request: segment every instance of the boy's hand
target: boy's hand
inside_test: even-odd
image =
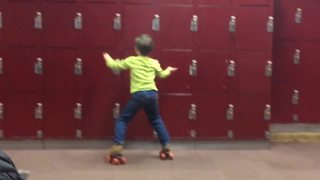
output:
[[[104,52],[103,55],[104,59],[107,61],[112,58],[111,57],[107,52]]]
[[[167,66],[167,70],[171,72],[174,72],[178,70],[178,68],[169,66],[168,68]]]

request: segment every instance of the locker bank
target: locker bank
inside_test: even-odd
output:
[[[107,51],[113,57],[123,59],[134,54],[134,38],[141,34],[150,34],[155,42],[155,49],[150,56],[159,60],[162,67],[172,66],[180,68],[168,78],[155,80],[159,91],[159,106],[162,117],[174,142],[178,142],[181,153],[188,157],[190,152],[183,152],[190,147],[196,153],[198,148],[201,154],[214,158],[216,151],[208,151],[202,152],[202,148],[219,149],[221,143],[228,144],[226,149],[234,147],[251,147],[252,142],[262,142],[273,149],[273,142],[290,142],[311,141],[320,142],[319,126],[320,122],[320,22],[320,0],[315,0],[0,0],[0,149],[12,149],[15,145],[43,149],[50,149],[45,144],[49,142],[98,142],[103,144],[111,140],[113,136],[115,123],[130,97],[130,71],[112,71],[106,67],[102,54]],[[138,142],[137,146],[146,152],[144,142],[151,142],[151,147],[158,137],[147,120],[146,114],[142,110],[134,118],[127,131],[127,139],[131,142]],[[208,172],[196,177],[181,177],[176,174],[168,175],[167,179],[223,179]],[[304,145],[276,144],[275,151],[290,148],[304,149]],[[320,147],[317,143],[312,145],[306,144],[307,148],[316,154]],[[320,177],[320,174],[300,174],[299,179]],[[136,173],[137,179],[149,179],[154,176],[144,176]],[[20,154],[13,149],[11,154],[19,160]],[[120,179],[125,177],[115,176],[110,179]],[[226,175],[224,179],[235,179]],[[135,151],[131,152],[135,161]],[[258,175],[256,179],[264,179]],[[144,168],[142,164],[136,167]]]

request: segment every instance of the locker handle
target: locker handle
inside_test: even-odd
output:
[[[3,28],[3,21],[2,12],[0,12],[0,29]]]
[[[235,16],[231,16],[230,18],[229,25],[229,32],[236,32],[236,17]]]
[[[195,130],[190,130],[190,132],[189,133],[191,138],[196,138],[197,136],[197,131]]]
[[[36,132],[37,136],[38,139],[42,139],[43,137],[43,132],[40,130],[39,130]]]
[[[197,118],[197,106],[195,104],[191,104],[189,111],[189,120],[196,120]]]
[[[76,138],[81,139],[82,139],[82,131],[78,129],[77,129],[75,133],[76,134]]]
[[[82,119],[82,104],[80,103],[76,103],[76,105],[74,109],[74,118],[76,119],[80,119],[78,120]]]
[[[296,49],[293,57],[293,63],[296,64],[300,64],[301,62],[301,51],[298,49]]]
[[[301,24],[302,22],[302,9],[301,8],[297,8],[296,10],[295,17],[295,23],[297,24]]]
[[[42,73],[43,75],[43,62],[42,58],[37,58],[35,63],[34,66],[34,70],[35,74],[41,75]]]
[[[37,103],[35,110],[35,119],[43,119],[43,104],[41,103]]]
[[[264,120],[268,120],[267,121],[271,120],[271,105],[267,104],[264,111]]]
[[[268,17],[267,26],[267,32],[271,33],[274,32],[274,18],[271,16]]]
[[[272,72],[273,66],[272,68],[273,64],[272,61],[267,61],[267,64],[265,68],[265,76],[267,77],[271,77],[272,76]]]
[[[1,128],[0,131],[0,139],[4,138],[4,132]]]
[[[229,120],[233,120],[234,118],[234,105],[230,104],[229,103],[226,113],[226,119]]]
[[[75,63],[74,66],[74,74],[79,76],[83,74],[82,59],[81,58],[77,58]]]
[[[299,105],[300,93],[298,90],[294,90],[292,96],[292,104],[295,105]]]
[[[198,64],[197,60],[192,60],[192,61],[189,67],[189,75],[192,76],[197,76],[197,73],[198,69],[197,71],[198,67]]]
[[[120,13],[116,13],[115,16],[114,20],[113,25],[114,30],[121,30],[121,14]]]
[[[157,14],[155,14],[153,19],[152,22],[152,30],[155,31],[160,31],[160,16]]]
[[[227,132],[227,136],[229,139],[233,139],[234,137],[234,132],[232,130],[228,130]]]
[[[115,105],[113,109],[113,117],[116,121],[120,116],[120,104],[119,103],[115,103]]]
[[[228,65],[227,70],[227,75],[230,77],[234,77],[235,75],[236,68],[236,64],[234,60],[227,60]]]
[[[42,29],[42,13],[40,12],[36,12],[36,15],[34,19],[34,28],[37,29]]]
[[[0,75],[4,73],[4,64],[3,66],[4,63],[2,58],[0,56]]]
[[[0,120],[3,120],[4,118],[4,107],[3,103],[0,103]]]
[[[77,30],[81,30],[83,26],[83,25],[82,21],[83,23],[82,13],[78,13],[80,12],[76,13],[76,16],[74,20],[74,28]]]
[[[197,32],[198,30],[198,22],[199,24],[198,20],[198,16],[197,15],[193,15],[190,23],[190,30],[193,32]]]

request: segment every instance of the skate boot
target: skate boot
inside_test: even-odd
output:
[[[123,147],[122,145],[113,145],[109,153],[106,157],[105,159],[106,163],[109,162],[110,164],[117,165],[122,165],[126,164],[127,160],[123,155],[122,153]]]
[[[164,145],[162,148],[162,149],[159,154],[159,158],[162,160],[172,160],[174,159],[174,155],[170,150],[170,149],[169,145]]]

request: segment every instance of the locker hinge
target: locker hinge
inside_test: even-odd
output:
[[[298,90],[294,90],[292,96],[292,104],[295,105],[299,105],[299,100],[300,92]]]
[[[300,64],[301,62],[301,51],[298,49],[296,49],[293,57],[293,63],[296,64]]]
[[[292,120],[295,122],[299,122],[299,115],[297,114],[293,114],[292,116]]]
[[[77,12],[76,15],[76,17],[74,19],[74,28],[77,30],[81,30],[83,26],[83,22],[82,13]]]
[[[297,24],[301,24],[302,22],[302,9],[301,8],[297,8],[296,10],[295,17],[295,23]]]
[[[235,16],[231,16],[230,18],[229,25],[229,32],[236,32],[236,17]]]
[[[234,105],[233,104],[229,104],[227,108],[226,115],[226,119],[229,120],[233,120],[234,118]]]
[[[152,30],[155,31],[160,31],[160,16],[157,14],[155,14],[153,19],[152,22]]]
[[[273,66],[272,68],[273,64],[272,61],[267,61],[267,64],[265,68],[265,76],[267,77],[271,77],[272,76],[272,72]]]
[[[120,116],[120,104],[119,103],[115,103],[115,105],[113,109],[113,117],[116,121]]]
[[[76,103],[76,105],[74,109],[74,118],[76,119],[80,119],[78,120],[82,119],[82,104],[80,103]]]
[[[191,104],[189,111],[189,120],[196,120],[197,118],[197,106],[195,104]]]
[[[234,132],[232,130],[228,130],[227,132],[227,136],[229,139],[233,139],[234,137]]]
[[[36,133],[36,135],[38,139],[42,139],[43,137],[43,132],[40,130],[39,129]]]
[[[198,30],[198,16],[197,15],[193,15],[190,23],[190,30],[193,32],[197,32]]]
[[[43,119],[43,104],[41,103],[37,103],[36,107],[35,108],[35,119],[39,119],[39,120]]]
[[[272,117],[271,112],[271,105],[267,104],[265,107],[264,114],[264,120],[268,120],[267,121],[271,120],[271,115]]]
[[[230,77],[234,77],[235,75],[236,68],[236,64],[234,60],[227,60],[228,67],[227,68],[227,75]]]
[[[120,13],[116,13],[115,16],[114,20],[113,25],[114,30],[121,30],[121,14]]]
[[[42,73],[43,75],[43,62],[42,58],[37,58],[35,63],[34,66],[34,70],[35,74],[41,75]]]
[[[79,76],[83,74],[82,61],[82,59],[81,58],[77,58],[75,63],[74,66],[74,74]]]
[[[3,103],[0,102],[0,120],[3,120],[4,118],[4,107]]]
[[[0,56],[0,74],[3,74],[4,72],[4,66],[3,63],[4,65],[3,60]]]
[[[83,135],[82,137],[82,131],[78,129],[77,129],[75,133],[76,138],[81,139],[82,139]]]
[[[197,60],[192,60],[192,61],[189,67],[189,75],[192,76],[197,76],[198,63]]]
[[[3,139],[4,137],[4,132],[1,128],[0,130],[0,139]]]
[[[3,28],[3,19],[2,12],[0,12],[0,29]]]
[[[42,29],[42,13],[40,12],[36,12],[36,16],[34,18],[34,28],[37,29]]]
[[[189,133],[191,138],[196,138],[197,136],[197,131],[195,130],[190,130],[190,132]]]
[[[267,26],[267,32],[271,33],[274,32],[274,18],[271,16],[268,17]]]

